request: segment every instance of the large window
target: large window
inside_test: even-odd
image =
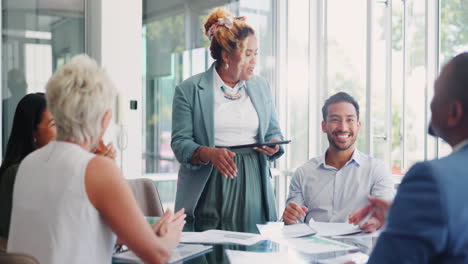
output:
[[[170,149],[171,105],[174,87],[185,78],[205,70],[212,62],[207,49],[208,43],[200,29],[203,19],[213,7],[223,6],[237,14],[246,15],[256,30],[260,43],[259,73],[271,83],[276,100],[280,121],[285,137],[294,140],[286,148],[286,155],[277,166],[284,175],[290,176],[292,171],[312,157],[322,154],[328,143],[320,128],[322,104],[327,97],[339,91],[348,92],[359,101],[361,108],[361,119],[363,123],[357,145],[359,149],[384,161],[395,176],[402,176],[415,162],[446,155],[451,151],[448,145],[427,135],[430,113],[429,105],[433,92],[433,84],[440,68],[447,60],[460,52],[468,50],[468,0],[344,1],[337,0],[255,1],[235,1],[228,4],[221,1],[175,1],[173,5],[166,1],[144,0],[144,48],[146,56],[144,83],[145,110],[144,115],[144,171],[148,174],[154,174],[168,186],[168,193],[175,194],[175,176],[178,166]],[[286,195],[288,181],[286,177],[275,182],[280,189],[279,194]]]
[[[289,64],[287,68],[287,91],[278,93],[287,95],[288,99],[280,106],[287,114],[282,121],[286,126],[287,133],[294,141],[286,154],[288,162],[283,169],[292,170],[310,158],[307,154],[320,154],[328,145],[325,137],[316,137],[321,117],[320,107],[328,96],[339,91],[348,92],[358,100],[361,106],[361,120],[363,124],[357,146],[361,150],[385,161],[393,174],[402,176],[415,162],[448,154],[450,150],[448,145],[427,135],[430,113],[429,105],[432,97],[433,84],[440,68],[448,59],[468,48],[468,0],[420,1],[414,0],[400,1],[303,1],[288,2],[287,36],[286,47]],[[319,99],[312,99],[311,94]]]
[[[440,16],[440,30],[439,34],[440,38],[439,67],[442,67],[450,58],[459,53],[468,51],[468,0],[441,0],[439,8]],[[451,152],[450,146],[441,139],[439,142],[439,149],[438,156],[441,157],[446,155]]]
[[[366,33],[367,17],[366,13],[367,7],[367,1],[350,1],[330,0],[326,2],[326,62],[327,71],[326,94],[328,97],[338,92],[347,92],[357,100],[360,106],[361,113],[366,113],[366,62],[367,56]],[[366,151],[367,126],[364,114],[360,118],[362,124],[359,136],[357,142],[357,148],[362,151]],[[353,13],[348,11],[353,9]]]
[[[14,1],[2,0],[2,62],[2,145],[4,153],[11,129],[15,109],[18,102],[26,93],[44,92],[45,84],[55,69],[65,63],[74,55],[84,52],[84,41],[85,37],[84,26],[84,0],[77,0],[65,2],[47,0],[25,1]]]
[[[310,113],[307,111],[309,102],[309,95],[311,91],[308,89],[310,80],[309,71],[309,42],[310,40],[308,19],[307,18],[310,4],[308,0],[289,1],[288,12],[287,51],[287,76],[283,75],[279,75],[287,77],[287,84],[284,88],[288,87],[286,91],[287,97],[287,115],[285,115],[287,119],[287,137],[293,140],[291,145],[287,150],[287,168],[295,168],[307,161],[309,153],[309,127],[306,120],[309,120]]]

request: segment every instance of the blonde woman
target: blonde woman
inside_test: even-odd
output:
[[[258,46],[255,32],[246,22],[244,17],[235,17],[230,13],[222,9],[215,9],[208,17],[204,25],[205,33],[211,42],[210,47],[211,55],[215,61],[207,71],[189,78],[176,87],[173,104],[172,139],[171,146],[181,166],[179,173],[176,200],[176,208],[185,208],[189,218],[226,221],[234,221],[246,225],[277,220],[274,196],[270,182],[269,161],[273,161],[283,154],[283,149],[278,146],[252,149],[248,148],[232,150],[221,146],[229,146],[282,140],[282,134],[279,127],[269,85],[264,79],[254,74],[257,58]]]
[[[69,263],[111,263],[112,253],[117,237],[132,250],[146,263],[164,263],[169,259],[172,249],[177,246],[184,223],[184,215],[182,210],[175,215],[169,212],[163,218],[163,226],[155,226],[155,231],[147,223],[118,167],[112,159],[90,153],[90,149],[98,143],[109,124],[112,115],[111,108],[115,100],[115,89],[104,70],[86,55],[80,55],[73,58],[70,63],[57,70],[47,83],[46,91],[47,107],[54,117],[57,132],[55,140],[24,158],[19,167],[14,186],[11,223],[7,251],[25,253],[36,257],[40,263],[56,264]],[[167,231],[162,237],[156,236],[162,228]]]

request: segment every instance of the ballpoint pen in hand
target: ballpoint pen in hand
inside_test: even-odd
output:
[[[312,211],[312,209],[308,209],[303,213],[305,213],[305,216],[303,217],[304,219],[304,223],[306,219],[308,214]],[[300,219],[298,219],[297,221],[296,219],[296,224],[301,223]],[[314,221],[312,218],[312,216],[309,221],[311,220]],[[302,210],[304,211],[304,209]]]
[[[374,207],[373,209],[371,209],[363,219],[358,223],[358,227],[361,228],[362,228],[363,225],[371,218],[375,211]]]

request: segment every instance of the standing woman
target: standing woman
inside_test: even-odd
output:
[[[172,137],[171,146],[177,159],[182,165],[179,171],[175,208],[185,208],[188,218],[229,221],[241,219],[245,223],[254,224],[277,219],[274,196],[270,180],[269,163],[285,153],[281,147],[248,148],[232,150],[221,146],[229,146],[282,140],[283,136],[280,130],[269,85],[263,78],[253,75],[257,59],[258,45],[254,30],[246,23],[244,17],[234,18],[232,14],[222,9],[215,9],[208,17],[204,25],[205,33],[211,42],[210,51],[215,63],[205,72],[191,77],[176,87],[173,104]]]

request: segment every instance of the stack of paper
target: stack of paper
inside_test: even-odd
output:
[[[362,231],[358,226],[347,223],[335,223],[321,222],[310,221],[309,226],[317,232],[317,235],[322,236],[337,236],[354,234],[361,233]]]
[[[203,254],[208,252],[212,250],[212,246],[196,245],[187,245],[181,244],[173,250],[173,254],[171,258],[168,263],[169,264],[175,263],[195,257]],[[134,263],[143,263],[142,260],[131,251],[127,251],[125,252],[116,254],[112,257],[118,261],[130,261]]]
[[[190,243],[213,244],[237,244],[249,246],[254,244],[264,239],[260,235],[256,234],[239,232],[226,231],[222,230],[209,230],[202,232],[182,232],[181,243]]]
[[[359,264],[364,264],[368,262],[369,256],[365,254],[358,252],[359,253],[355,253],[342,256],[334,258],[323,260],[320,261],[321,264],[344,264],[348,263]]]
[[[284,252],[254,252],[231,250],[225,250],[228,257],[230,264],[258,263],[279,264],[286,264],[284,263],[293,264],[301,264],[306,262],[300,259],[295,255]]]
[[[377,230],[377,231],[370,233],[363,232],[359,233],[357,233],[349,235],[336,235],[331,237],[334,238],[376,238],[380,236],[381,230]]]
[[[344,251],[358,249],[354,246],[337,241],[318,236],[311,236],[316,231],[321,232],[326,235],[330,234],[333,230],[333,224],[330,226],[321,226],[320,222],[316,222],[318,230],[314,230],[305,224],[286,225],[284,227],[282,223],[269,223],[266,225],[256,225],[263,237],[281,244],[283,244],[305,253],[316,254],[337,251]],[[337,230],[339,234],[346,233],[348,232],[342,228],[342,230]],[[328,231],[328,227],[332,229]]]
[[[298,224],[288,225],[283,226],[282,232],[284,237],[288,238],[292,238],[303,237],[312,235],[316,234],[316,231],[306,224],[302,223]]]
[[[303,223],[299,224],[290,225],[286,225],[282,222],[270,222],[265,225],[257,224],[257,228],[262,236],[273,241],[280,239],[295,238],[308,236],[313,235],[317,232],[312,229],[308,225]]]
[[[308,236],[310,237],[300,238],[288,239],[289,245],[290,246],[302,252],[312,254],[327,253],[325,252],[343,251],[354,250],[358,248],[344,243],[329,239],[321,237],[315,236]]]

